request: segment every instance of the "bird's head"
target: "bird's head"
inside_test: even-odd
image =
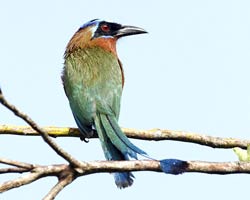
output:
[[[82,48],[97,46],[99,46],[115,54],[116,54],[116,41],[120,38],[122,37],[131,35],[147,33],[144,29],[137,27],[133,26],[123,25],[117,23],[105,21],[103,20],[95,19],[86,23],[80,27],[78,31],[74,34],[67,46],[66,50],[66,54],[70,53],[77,49]]]

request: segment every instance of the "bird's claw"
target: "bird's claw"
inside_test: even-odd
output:
[[[89,138],[92,138],[94,134],[94,130],[92,130],[87,133],[82,134],[81,132],[80,136],[80,140],[85,142],[88,143],[89,142]]]
[[[86,137],[82,135],[80,136],[80,140],[86,142],[84,143],[88,143],[89,142],[89,138]]]

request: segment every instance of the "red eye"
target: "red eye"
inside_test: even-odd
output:
[[[107,24],[103,24],[101,27],[102,31],[107,32],[111,31],[110,30],[110,28]]]

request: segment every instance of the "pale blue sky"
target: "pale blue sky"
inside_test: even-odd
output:
[[[196,132],[223,137],[249,138],[250,126],[250,58],[250,1],[240,1],[216,0],[204,1],[193,0],[165,1],[117,1],[112,0],[100,1],[94,0],[50,1],[46,0],[38,2],[29,0],[15,1],[9,0],[0,3],[0,20],[1,24],[0,51],[1,58],[0,73],[0,84],[7,98],[41,125],[76,126],[61,84],[60,76],[63,65],[63,54],[68,41],[76,30],[85,22],[95,18],[106,19],[125,24],[138,26],[147,30],[149,34],[123,38],[118,44],[118,54],[123,63],[126,78],[119,124],[124,127],[148,129],[161,128]],[[123,190],[116,189],[112,175],[106,174],[97,174],[80,178],[61,192],[56,200],[75,199],[117,199],[121,200],[158,198],[163,199],[240,199],[248,196],[250,175],[232,175],[222,176],[191,173],[178,176],[174,176],[150,172],[138,172],[133,187]],[[133,140],[137,145],[156,158],[176,158],[188,160],[235,161],[236,157],[231,150],[217,150],[197,145],[178,142],[149,142]],[[0,156],[40,164],[64,163],[39,137],[0,136]],[[80,160],[100,160],[104,157],[98,140],[92,140],[86,144],[75,138],[60,138],[55,141]],[[7,200],[12,199],[41,199],[56,182],[55,178],[46,178],[27,186],[1,194],[1,199]],[[0,105],[0,124],[10,124],[23,125],[26,124]],[[6,180],[16,176],[1,176],[0,181]]]

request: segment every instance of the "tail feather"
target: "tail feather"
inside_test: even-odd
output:
[[[130,141],[122,131],[115,118],[107,115],[106,117],[108,120],[111,126],[116,134],[116,135],[126,146],[126,147],[134,152],[144,156],[147,156],[147,153],[136,146],[132,143]]]
[[[145,152],[134,145],[130,142],[126,136],[122,131],[119,126],[116,119],[111,116],[102,114],[97,114],[94,121],[97,132],[100,139],[101,143],[105,156],[107,160],[129,160],[129,156],[137,159],[137,153],[145,157],[155,160],[155,159],[149,157]],[[174,159],[166,159],[164,160],[160,160],[160,165],[163,172],[167,174],[179,174],[184,173],[189,164],[185,161]],[[134,176],[131,172],[115,172],[114,175],[116,185],[120,188],[124,188],[132,185]]]
[[[133,183],[133,179],[134,177],[132,173],[130,172],[122,172],[120,173],[114,173],[115,182],[118,188],[120,188],[120,189],[128,187],[132,185]]]
[[[129,156],[135,158],[137,158],[136,152],[135,152],[129,148],[128,147],[119,137],[109,122],[106,116],[107,115],[100,114],[100,120],[102,124],[104,129],[107,136],[115,147],[125,156],[127,157]]]
[[[123,154],[124,153],[114,145],[111,140],[108,136],[105,126],[107,126],[107,124],[102,122],[101,117],[101,115],[100,114],[95,117],[95,125],[98,135],[100,139],[104,154],[107,160],[129,160],[128,155],[127,153]],[[132,185],[134,176],[133,175],[131,172],[116,172],[118,173],[114,173],[115,182],[118,188],[124,188]]]

